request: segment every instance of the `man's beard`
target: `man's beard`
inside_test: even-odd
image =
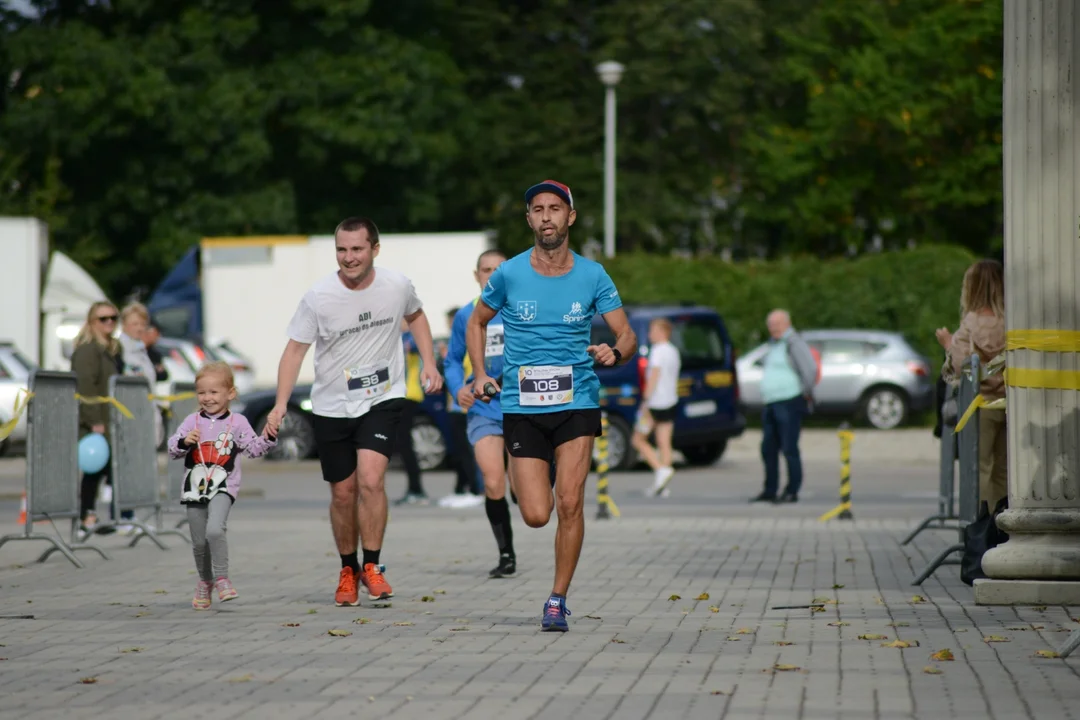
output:
[[[542,249],[551,251],[558,248],[566,242],[568,237],[568,227],[559,232],[558,228],[552,236],[545,236],[542,231],[534,233],[536,239]]]

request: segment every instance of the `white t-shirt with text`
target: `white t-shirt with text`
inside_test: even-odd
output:
[[[647,406],[651,409],[666,409],[675,406],[678,401],[678,380],[681,367],[681,359],[678,351],[672,343],[665,341],[651,346],[648,358],[648,375],[651,375],[654,368],[660,369],[659,376],[652,393],[647,402]]]
[[[362,416],[374,405],[387,400],[406,397],[405,363],[401,327],[402,317],[418,312],[423,306],[410,279],[394,270],[377,266],[372,284],[361,291],[345,288],[336,272],[321,279],[304,295],[287,329],[288,337],[298,342],[315,345],[314,358],[315,378],[311,396],[313,413],[321,416],[354,418]]]

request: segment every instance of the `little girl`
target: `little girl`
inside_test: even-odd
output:
[[[238,595],[228,578],[228,550],[226,538],[226,525],[229,512],[237,497],[241,481],[240,451],[257,458],[274,446],[275,438],[256,435],[245,416],[229,412],[229,403],[237,397],[231,366],[223,362],[211,362],[201,368],[196,375],[196,393],[200,410],[186,418],[168,442],[168,451],[171,458],[185,458],[186,471],[181,500],[186,505],[196,567],[199,577],[192,604],[196,610],[207,610],[211,604],[211,587],[216,588],[220,602],[235,599]]]

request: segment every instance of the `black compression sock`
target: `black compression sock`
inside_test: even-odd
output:
[[[485,497],[485,509],[501,555],[514,555],[513,543],[509,505],[505,497],[497,500]]]
[[[380,550],[374,550],[362,549],[363,557],[363,565],[372,564],[379,565]]]
[[[340,555],[343,568],[351,568],[356,573],[360,573],[360,566],[358,560],[358,556],[356,552]]]

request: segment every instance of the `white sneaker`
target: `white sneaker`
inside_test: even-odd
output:
[[[484,502],[483,496],[474,495],[470,493],[464,494],[456,494],[445,496],[439,499],[438,504],[440,507],[453,508],[465,508],[474,507]]]
[[[674,474],[674,469],[670,467],[664,467],[657,470],[655,474],[655,481],[650,493],[653,497],[666,497],[670,494],[667,485]]]

